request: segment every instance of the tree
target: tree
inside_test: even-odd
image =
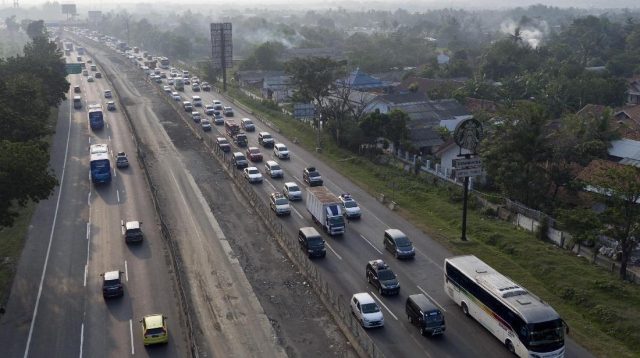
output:
[[[292,76],[292,81],[297,90],[295,97],[302,102],[314,101],[317,105],[322,105],[324,98],[330,95],[331,91],[336,88],[336,80],[344,75],[344,66],[340,63],[333,60],[327,57],[313,57],[309,58],[296,58],[291,60],[285,64],[285,71]]]
[[[15,142],[23,142],[38,139],[53,132],[48,123],[42,118],[48,118],[49,113],[49,109],[42,86],[42,81],[38,78],[31,74],[17,73],[0,81],[0,140],[7,140]]]
[[[279,60],[279,59],[285,48],[283,44],[279,42],[265,42],[256,48],[248,58],[242,62],[240,68],[244,70],[248,69],[261,70],[278,70],[282,69],[283,65]]]
[[[541,106],[531,103],[522,103],[500,116],[500,121],[495,127],[483,140],[480,153],[486,170],[503,192],[510,198],[521,202],[530,207],[539,208],[544,203],[549,185],[549,179],[543,166],[551,157],[550,143],[545,130],[549,121]]]
[[[591,184],[602,189],[608,198],[608,207],[601,216],[601,220],[605,223],[605,233],[611,238],[617,241],[621,253],[619,274],[621,279],[626,279],[627,266],[631,253],[640,241],[640,198],[640,168],[626,165],[618,165],[611,168],[603,168],[593,173]]]
[[[399,148],[401,141],[408,139],[409,132],[407,128],[407,125],[410,119],[406,112],[396,109],[389,112],[387,121],[383,123],[383,129],[384,137],[388,139],[393,143],[396,150]]]
[[[46,36],[46,31],[43,20],[39,20],[37,21],[33,21],[29,22],[25,30],[27,34],[32,40],[38,37]]]
[[[36,201],[48,198],[57,183],[55,176],[50,172],[48,163],[49,159],[46,143],[33,141],[25,142],[11,142],[3,139],[0,143],[0,226],[11,226],[18,213],[12,208],[14,204],[24,206],[29,200]]]

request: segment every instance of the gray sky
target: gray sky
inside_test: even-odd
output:
[[[334,8],[343,7],[349,9],[392,9],[401,8],[425,10],[432,8],[509,8],[519,6],[524,7],[534,4],[542,4],[561,7],[596,8],[635,8],[640,7],[640,1],[636,0],[557,0],[553,1],[543,0],[521,0],[517,1],[509,0],[386,0],[360,1],[339,1],[299,0],[295,2],[283,0],[235,0],[231,1],[225,0],[220,1],[194,0],[181,1],[169,0],[142,1],[120,0],[102,1],[98,0],[65,0],[60,3],[74,3],[78,6],[78,10],[84,11],[89,9],[106,10],[116,4],[129,5],[145,3],[152,7],[159,3],[183,4],[184,8],[188,8],[188,4],[209,4],[213,6],[236,7],[252,7],[263,8],[272,7],[285,8],[289,7],[293,9]],[[19,0],[22,7],[44,4],[43,0]],[[11,5],[14,0],[1,0],[0,4]]]

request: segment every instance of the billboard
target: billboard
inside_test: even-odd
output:
[[[100,20],[102,17],[102,11],[88,11],[88,21],[91,22],[95,22],[93,23],[100,21]]]
[[[74,4],[62,4],[61,6],[62,12],[63,14],[72,15],[76,15],[76,5]]]
[[[224,62],[224,68],[231,68],[233,64],[232,59],[233,50],[232,49],[232,23],[211,23],[211,34],[212,48],[213,68],[222,69]]]

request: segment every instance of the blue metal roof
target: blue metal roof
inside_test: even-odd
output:
[[[608,151],[608,154],[615,157],[622,158],[621,163],[629,165],[640,166],[640,141],[633,140],[629,139],[619,139],[611,142],[611,146]]]

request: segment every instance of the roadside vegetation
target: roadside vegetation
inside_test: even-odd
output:
[[[48,39],[42,21],[23,21],[22,30],[31,40],[24,47],[20,54],[0,59],[0,307],[6,300],[33,213],[37,202],[49,197],[58,183],[56,178],[49,166],[49,148],[57,117],[57,107],[65,97],[69,87],[66,77],[65,65],[57,45]]]

